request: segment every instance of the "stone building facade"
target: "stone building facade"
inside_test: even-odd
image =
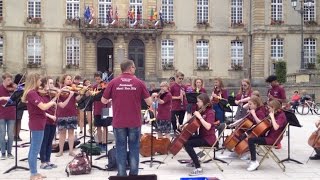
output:
[[[320,3],[315,1],[312,5],[313,10],[307,9],[304,21],[305,62],[301,63],[300,56],[300,16],[292,7],[290,1],[280,0],[115,0],[61,0],[57,1],[49,0],[0,0],[0,34],[1,38],[0,59],[1,66],[0,72],[38,72],[56,76],[66,73],[83,75],[89,77],[97,70],[103,71],[111,68],[117,75],[120,71],[119,64],[123,58],[129,58],[135,60],[137,67],[137,76],[147,81],[159,81],[173,75],[178,70],[184,72],[186,76],[191,78],[200,77],[209,81],[216,77],[221,77],[231,85],[237,85],[242,78],[251,78],[254,84],[263,84],[265,77],[273,73],[273,65],[275,61],[282,60],[287,61],[287,70],[289,74],[296,73],[304,69],[312,68],[316,55],[319,50],[317,43],[319,36]],[[84,15],[89,8],[90,16],[86,19]]]

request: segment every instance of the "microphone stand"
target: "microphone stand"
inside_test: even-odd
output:
[[[151,140],[151,144],[150,149],[151,147],[151,153],[150,160],[142,161],[141,163],[145,164],[147,163],[151,163],[149,164],[150,168],[153,166],[153,163],[157,163],[161,164],[165,163],[160,161],[154,160],[153,155],[153,124],[156,119],[157,105],[158,104],[155,104],[154,113],[154,119],[149,121],[151,121],[151,136],[152,136]],[[157,102],[156,100],[155,103]]]
[[[17,138],[15,138],[15,165],[3,173],[4,174],[11,172],[11,171],[16,169],[20,169],[28,171],[30,169],[25,167],[19,166],[18,167],[18,162],[17,157],[18,159],[17,155],[18,156],[17,150],[18,146],[17,142]],[[10,97],[10,99],[14,97],[13,95],[16,95],[17,96],[15,100],[14,99],[15,103],[13,104],[9,104],[7,103],[3,106],[5,107],[12,106],[14,105],[16,108],[16,112],[15,110],[16,116],[17,118],[17,108],[19,103],[21,99],[22,93],[23,95],[23,91],[14,91],[14,92]],[[17,133],[17,126],[15,126],[16,131]],[[22,92],[21,94],[18,94],[18,92]]]

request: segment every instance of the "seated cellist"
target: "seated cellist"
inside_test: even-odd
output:
[[[320,160],[320,148],[314,148],[314,149],[316,153],[314,156],[310,156],[309,159],[312,160]],[[315,124],[316,127],[319,131],[320,127],[320,120],[318,120]]]
[[[188,167],[195,165],[195,169],[188,175],[193,176],[200,175],[204,172],[203,171],[201,167],[197,156],[194,150],[194,147],[212,146],[215,142],[216,141],[215,130],[215,114],[211,106],[210,105],[206,107],[206,108],[200,115],[199,111],[194,111],[194,115],[201,123],[201,125],[199,129],[199,135],[193,136],[187,141],[184,145],[186,151],[192,159],[193,163],[187,164]],[[208,95],[203,93],[204,94],[200,94],[197,98],[197,104],[198,108],[201,108],[206,105],[210,103],[210,99],[209,99]]]
[[[259,165],[259,163],[256,159],[256,144],[259,145],[270,145],[274,144],[277,139],[286,126],[287,122],[287,120],[284,112],[282,111],[280,102],[277,100],[272,100],[268,103],[269,115],[272,127],[271,128],[265,137],[257,137],[249,138],[248,140],[249,148],[251,156],[251,160],[248,168],[247,169],[248,171],[252,171],[256,170]],[[282,139],[282,136],[278,141],[279,144]]]

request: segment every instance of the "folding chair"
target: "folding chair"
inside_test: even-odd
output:
[[[219,141],[221,139],[226,128],[226,126],[225,126],[222,132],[218,137],[215,142],[214,142],[212,146],[208,146],[198,147],[203,150],[199,153],[203,153],[204,155],[200,160],[201,163],[206,163],[210,161],[212,161],[219,169],[219,170],[223,172],[223,169],[221,167],[216,161],[221,161],[219,162],[228,163],[224,161],[219,159],[215,158],[216,147],[215,146]],[[213,152],[213,156],[210,155],[211,152]],[[209,157],[208,161],[207,159],[206,161],[207,157]]]
[[[262,159],[260,160],[259,165],[257,169],[261,166],[262,162],[269,156],[273,159],[282,170],[284,173],[285,169],[285,166],[274,152],[273,149],[275,149],[276,145],[276,144],[281,137],[283,136],[287,129],[289,125],[289,122],[281,133],[277,138],[275,142],[271,145],[258,145],[258,147],[262,150],[264,154]]]

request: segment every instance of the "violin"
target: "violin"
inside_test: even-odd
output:
[[[13,83],[11,83],[5,87],[9,92],[14,92],[16,90],[17,86],[16,84],[12,82]]]

